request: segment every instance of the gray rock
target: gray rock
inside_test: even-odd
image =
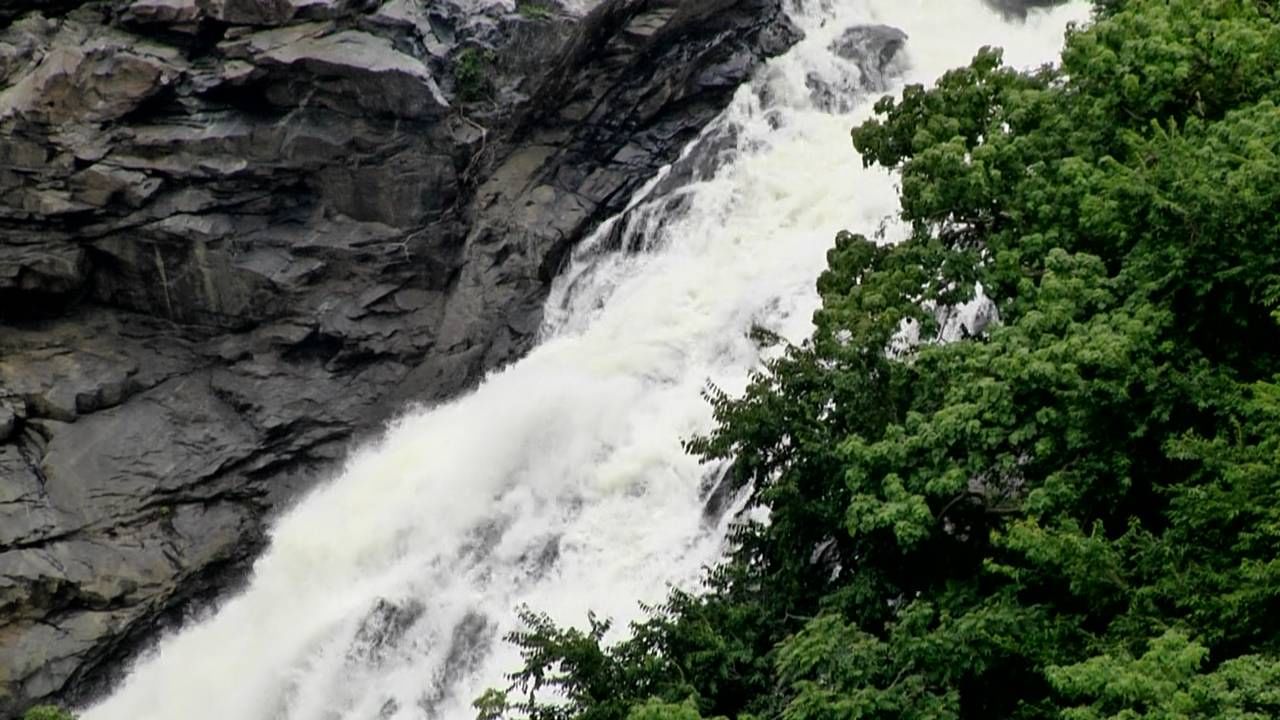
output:
[[[1035,9],[1046,8],[1062,4],[1067,0],[983,0],[991,7],[1011,19],[1025,19],[1028,13]]]
[[[0,385],[23,400],[33,413],[41,417],[72,421],[79,415],[119,404],[130,393],[132,378],[138,370],[127,357],[111,354],[100,354],[64,348],[14,353],[0,358]]]
[[[77,420],[52,435],[40,465],[50,505],[74,518],[73,530],[124,517],[138,510],[137,499],[181,496],[193,499],[209,495],[208,482],[253,453],[257,439],[254,429],[198,375],[172,379],[138,396],[127,404]]]
[[[16,442],[0,445],[0,505],[0,545],[7,546],[25,545],[37,542],[56,533],[61,521],[60,513],[50,505],[44,493],[42,480],[22,444]]]
[[[856,75],[846,77],[843,81],[829,82],[815,75],[807,76],[806,83],[815,104],[830,111],[848,112],[858,97],[887,90],[892,79],[903,70],[902,52],[906,45],[907,35],[899,29],[883,25],[862,25],[849,28],[827,48],[832,53],[853,65],[857,70]]]
[[[838,56],[854,62],[862,72],[864,87],[871,89],[883,89],[887,83],[887,74],[893,66],[908,39],[907,34],[896,28],[883,25],[865,25],[848,28],[831,46],[830,50]]]
[[[0,1],[0,500],[0,718],[42,699],[75,702],[111,686],[128,659],[191,605],[217,595],[262,547],[264,522],[409,400],[432,401],[466,389],[490,369],[522,355],[534,341],[550,282],[570,249],[700,132],[765,57],[782,51],[799,37],[774,0],[606,0],[583,18],[563,13],[539,20],[461,0],[85,0],[36,4]],[[466,50],[480,50],[491,84],[478,99],[461,100],[454,69]]]
[[[75,293],[82,289],[88,274],[88,262],[84,249],[63,243],[38,242],[0,245],[0,293],[8,291],[14,295],[21,293],[36,297],[53,298]],[[24,314],[22,308],[0,308],[0,318],[11,315]]]
[[[286,108],[293,108],[313,103],[348,115],[383,114],[410,119],[422,119],[440,115],[450,106],[424,61],[395,49],[389,40],[354,30],[331,32],[329,26],[318,24],[310,27],[300,26],[254,34],[223,48],[229,56],[247,51],[253,64],[262,70],[268,85],[264,96],[268,102]],[[318,76],[326,78],[323,85],[296,81],[299,76],[309,79]]]
[[[162,51],[163,56],[157,57],[145,51],[151,48],[134,48],[128,38],[112,34],[88,40],[80,27],[74,26],[61,33],[31,72],[0,93],[0,118],[16,115],[47,124],[71,122],[103,122],[119,118],[177,80],[181,69],[170,64],[177,59],[170,53]]]
[[[126,19],[131,22],[145,24],[156,24],[186,26],[204,17],[203,13],[195,0],[137,0],[128,6],[126,10]]]

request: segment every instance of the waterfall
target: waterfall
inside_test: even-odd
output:
[[[408,409],[381,437],[349,458],[342,470],[279,518],[244,590],[163,640],[135,665],[115,693],[84,713],[86,720],[396,720],[475,717],[470,700],[518,666],[518,653],[502,640],[522,603],[565,623],[583,624],[588,609],[615,620],[616,633],[674,586],[693,588],[722,552],[731,512],[705,506],[718,470],[683,454],[680,440],[711,428],[711,411],[699,393],[709,381],[731,393],[741,391],[762,353],[749,334],[757,325],[796,341],[806,337],[817,301],[814,285],[837,229],[900,236],[894,176],[862,165],[849,143],[849,128],[870,115],[876,79],[830,49],[850,27],[873,24],[897,27],[909,37],[890,82],[928,82],[989,44],[1005,47],[1008,62],[1027,67],[1055,59],[1067,22],[1088,20],[1089,4],[1080,0],[1011,24],[978,0],[793,0],[792,13],[807,39],[760,71],[678,165],[641,191],[626,214],[608,223],[579,249],[550,295],[542,341],[526,358],[492,375],[471,394],[435,407]]]

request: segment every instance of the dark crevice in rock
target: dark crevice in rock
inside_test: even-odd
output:
[[[40,2],[33,2],[33,0],[0,0],[0,29],[7,27],[12,21],[26,13],[37,10],[47,17],[59,17],[82,5],[86,4],[87,0],[44,0]]]
[[[333,359],[342,351],[344,346],[342,338],[335,336],[313,331],[297,343],[290,346],[281,354],[281,358],[286,361],[298,363],[317,362],[323,365]]]

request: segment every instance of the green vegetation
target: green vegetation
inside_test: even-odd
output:
[[[76,720],[76,716],[69,712],[52,705],[42,705],[31,708],[23,715],[22,720]]]
[[[516,5],[516,9],[519,14],[527,19],[536,20],[542,20],[550,18],[553,14],[552,9],[546,4],[532,0],[519,0]]]
[[[1280,118],[1280,10],[1272,0],[1107,0],[1090,27],[1070,32],[1060,68],[1021,73],[1003,67],[999,51],[987,50],[928,90],[916,86],[877,104],[878,117],[852,132],[865,161],[900,170],[902,211],[912,237],[890,248],[841,232],[818,285],[823,303],[812,339],[770,364],[739,399],[712,393],[719,428],[688,447],[707,459],[734,458],[733,478],[772,519],[736,529],[733,553],[697,594],[675,593],[619,644],[602,643],[608,624],[593,617],[587,629],[561,628],[531,611],[513,640],[524,654],[510,693],[490,692],[478,704],[485,718],[604,720],[986,718],[1098,720],[1280,717]],[[999,323],[944,345],[936,309],[972,300],[980,288],[999,310]],[[906,326],[919,338],[907,351],[888,352]]]
[[[495,57],[493,51],[467,47],[456,56],[453,69],[456,91],[459,98],[465,102],[473,102],[491,97],[493,92],[493,77]]]

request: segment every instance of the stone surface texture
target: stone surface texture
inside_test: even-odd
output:
[[[558,10],[528,18],[508,3],[455,0],[0,0],[0,718],[15,717],[35,701],[79,702],[109,686],[132,655],[191,608],[227,589],[262,546],[266,521],[300,491],[332,471],[346,451],[409,401],[431,402],[456,394],[529,349],[541,322],[543,299],[567,252],[700,132],[762,61],[799,39],[775,0],[604,0],[583,17]]]

